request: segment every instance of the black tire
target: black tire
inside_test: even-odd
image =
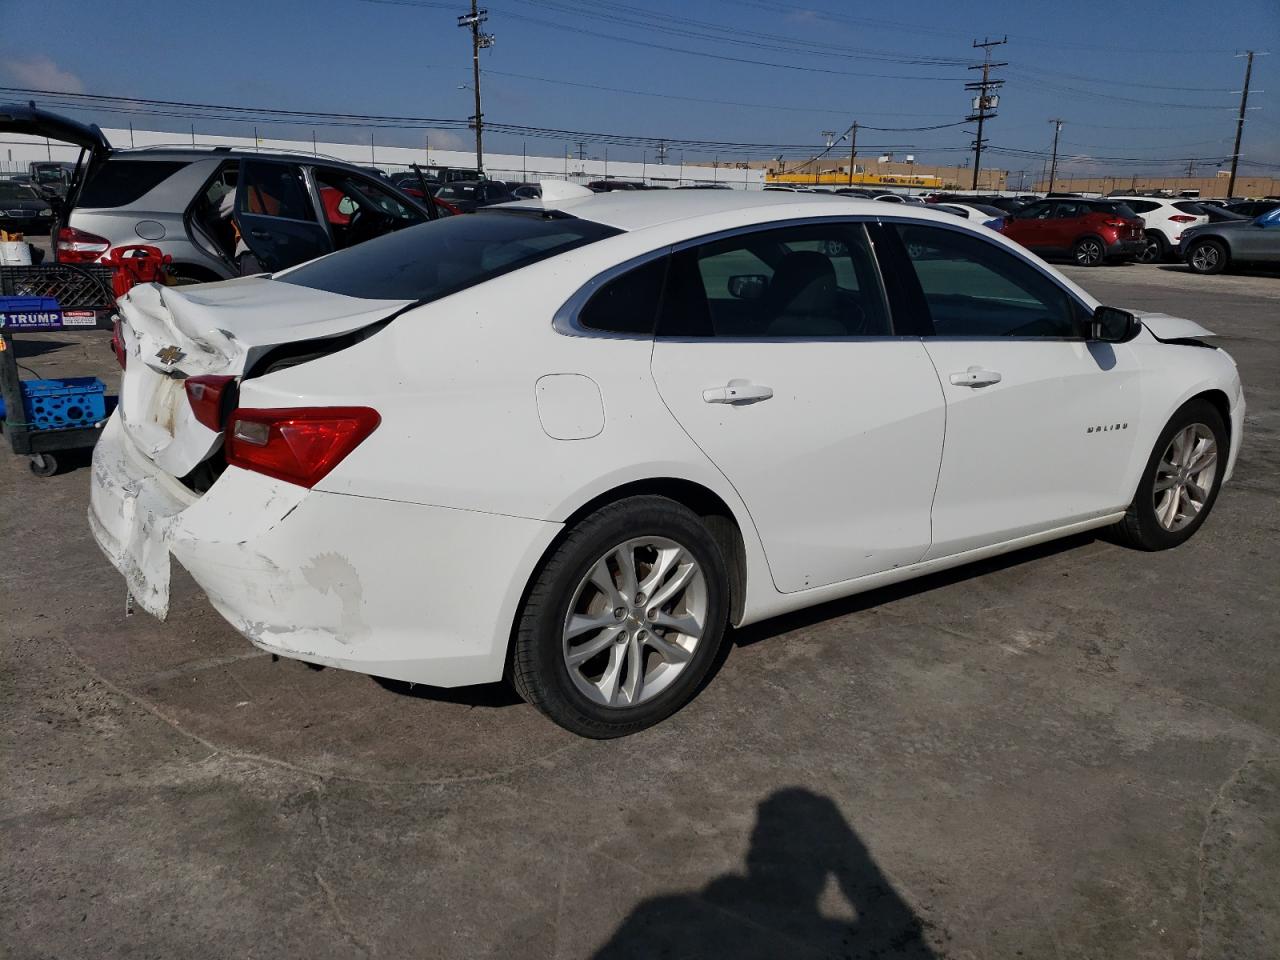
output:
[[[1220,241],[1212,239],[1205,239],[1194,242],[1188,249],[1186,253],[1186,261],[1191,271],[1204,275],[1214,275],[1223,272],[1228,265],[1229,257],[1226,248]]]
[[[1168,245],[1163,235],[1158,231],[1153,230],[1145,232],[1146,248],[1135,258],[1138,263],[1161,263],[1168,257]]]
[[[1117,540],[1133,548],[1150,551],[1169,549],[1185,542],[1199,529],[1211,511],[1220,489],[1229,451],[1229,435],[1221,415],[1214,405],[1203,399],[1193,399],[1177,410],[1159,436],[1146,465],[1134,498],[1125,516],[1112,528]],[[1198,513],[1184,526],[1175,530],[1166,529],[1157,517],[1154,491],[1162,458],[1175,436],[1188,427],[1200,423],[1212,433],[1217,449],[1216,468],[1211,486]]]
[[[1085,267],[1095,267],[1100,266],[1106,261],[1106,243],[1096,236],[1086,236],[1077,240],[1072,247],[1072,259],[1075,265]]]
[[[38,477],[45,478],[55,475],[59,469],[58,459],[52,454],[46,452],[30,455],[29,468],[32,474]]]
[[[727,568],[721,550],[698,516],[683,505],[660,496],[637,496],[610,504],[576,524],[553,551],[534,578],[526,597],[513,638],[511,680],[518,693],[557,724],[585,738],[604,739],[628,735],[652,726],[680,709],[696,695],[714,664],[725,633],[729,604]],[[687,551],[701,568],[706,586],[705,628],[686,664],[660,693],[633,706],[607,706],[589,699],[572,681],[564,652],[564,626],[578,586],[602,557],[624,541],[650,536],[673,540]]]

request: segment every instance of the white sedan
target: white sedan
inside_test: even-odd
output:
[[[184,288],[137,286],[121,303],[122,398],[95,451],[89,524],[138,605],[162,619],[168,612],[170,558],[187,569],[220,613],[259,648],[287,657],[426,684],[453,686],[509,679],[530,702],[564,727],[591,738],[629,734],[665,718],[692,698],[712,668],[727,629],[1080,531],[1106,527],[1143,550],[1178,546],[1203,524],[1240,450],[1245,401],[1234,362],[1192,321],[1102,307],[1084,290],[1003,237],[944,212],[818,195],[731,191],[595,194],[547,181],[543,198],[414,227],[276,274]]]

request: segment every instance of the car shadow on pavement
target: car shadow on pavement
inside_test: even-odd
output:
[[[731,646],[743,647],[821,622],[859,612],[897,600],[987,575],[991,573],[1080,548],[1101,538],[1096,533],[1086,532],[1015,551],[969,564],[810,607],[731,631],[732,644],[726,644],[726,649]]]
[[[804,788],[790,787],[776,791],[759,804],[747,854],[745,873],[729,873],[716,877],[700,889],[654,897],[637,905],[594,957],[598,960],[665,957],[712,958],[846,957],[921,960],[938,957],[925,939],[926,924],[899,894],[832,800]]]
[[[15,357],[19,360],[36,357],[68,347],[75,346],[76,342],[72,340],[53,338],[43,338],[15,337],[12,344]]]
[[[525,702],[511,685],[505,681],[453,688],[439,687],[380,677],[371,677],[377,684],[390,692],[422,700],[479,707],[500,708],[515,706]]]

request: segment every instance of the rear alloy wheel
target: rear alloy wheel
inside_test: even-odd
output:
[[[1213,240],[1203,240],[1193,244],[1187,253],[1187,263],[1193,271],[1200,274],[1209,275],[1221,273],[1227,266],[1228,257],[1225,249],[1220,242]]]
[[[726,568],[718,546],[696,515],[678,503],[659,497],[634,497],[604,508],[577,525],[553,553],[532,585],[515,636],[511,671],[513,682],[523,697],[561,726],[585,737],[610,738],[636,732],[661,721],[693,698],[713,664],[725,630],[728,604]]]
[[[1105,259],[1105,246],[1099,238],[1093,237],[1085,237],[1075,243],[1072,250],[1073,260],[1077,266],[1094,267],[1101,265]]]
[[[1117,532],[1128,545],[1147,550],[1167,549],[1188,540],[1205,520],[1218,494],[1229,448],[1226,427],[1217,409],[1206,400],[1197,399],[1189,402],[1177,411],[1158,439],[1134,498],[1124,519],[1117,524]]]
[[[1165,258],[1167,249],[1165,241],[1162,235],[1155,231],[1148,231],[1145,235],[1145,245],[1142,251],[1137,256],[1137,262],[1146,264],[1162,262]]]

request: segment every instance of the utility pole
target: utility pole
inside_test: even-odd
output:
[[[1253,60],[1255,56],[1255,51],[1251,50],[1242,55],[1246,57],[1246,70],[1235,136],[1227,193],[1228,197],[1233,196],[1239,158],[1243,127],[1245,121]]]
[[[857,153],[856,142],[859,123],[855,120],[850,127],[850,160],[848,184],[851,188],[854,184],[855,168],[855,161]]]
[[[578,144],[578,157],[579,161],[585,160],[585,142],[580,141]]]
[[[1056,177],[1057,151],[1060,132],[1064,121],[1056,118],[1049,121],[1055,125],[1055,131],[1053,143],[1051,166],[1050,165],[1048,192],[1053,192]]]
[[[471,0],[471,8],[469,14],[460,15],[457,19],[458,27],[470,28],[473,50],[473,69],[474,115],[471,119],[475,134],[476,165],[478,174],[483,172],[483,144],[482,140],[483,120],[481,100],[479,51],[494,45],[495,39],[493,35],[481,32],[481,26],[487,19],[487,10],[478,9],[476,0]]]
[[[668,152],[668,148],[665,141],[660,141],[657,147],[657,164],[661,165],[665,165]]]
[[[990,71],[995,68],[1007,66],[1007,62],[992,62],[990,48],[1007,43],[1007,35],[999,41],[993,41],[985,38],[983,42],[973,41],[973,47],[984,49],[984,63],[969,66],[971,70],[982,70],[982,81],[965,83],[965,89],[978,92],[972,101],[973,112],[966,121],[978,121],[977,134],[973,144],[975,151],[972,185],[972,190],[977,190],[980,170],[981,153],[985,142],[983,135],[985,120],[996,116],[995,111],[999,103],[999,95],[995,92],[1003,85],[1004,81],[990,78]]]

